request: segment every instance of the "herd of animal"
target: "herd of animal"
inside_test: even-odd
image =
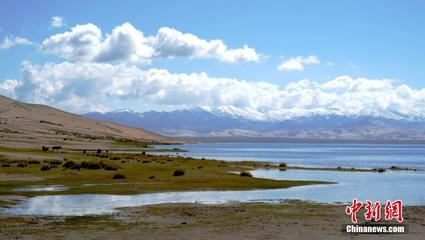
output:
[[[54,151],[58,151],[62,149],[62,146],[53,146],[50,148]],[[50,147],[42,146],[42,151],[46,152],[49,151]]]

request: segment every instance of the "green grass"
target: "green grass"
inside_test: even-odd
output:
[[[0,168],[0,173],[29,174],[41,177],[45,180],[36,182],[22,181],[0,181],[0,194],[9,194],[14,187],[30,185],[48,185],[57,184],[69,186],[69,190],[62,192],[22,192],[23,195],[68,194],[91,193],[120,194],[136,194],[149,192],[199,190],[239,190],[285,188],[295,186],[326,183],[317,181],[284,181],[244,177],[229,172],[241,172],[253,167],[265,167],[263,163],[243,162],[237,163],[212,160],[205,160],[181,157],[145,155],[128,153],[122,154],[109,154],[105,158],[92,153],[85,154],[78,152],[45,152],[33,149],[14,149],[0,148],[0,152],[18,152],[35,154],[39,156],[58,157],[81,164],[82,161],[97,163],[101,162],[115,166],[119,169],[115,171],[80,169],[82,170],[66,170],[61,165],[48,171],[40,171],[41,165],[31,164],[24,168],[16,167],[17,163],[12,163],[10,168]],[[112,176],[118,173],[125,175],[126,180],[113,180]],[[174,171],[180,169],[185,171],[184,176],[173,176]],[[0,164],[11,161],[2,157]],[[29,160],[21,159],[22,163]],[[49,163],[45,161],[42,165]],[[85,187],[84,184],[91,184]]]

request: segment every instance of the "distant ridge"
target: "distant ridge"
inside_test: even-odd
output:
[[[119,111],[103,113],[93,112],[83,115],[92,119],[103,120],[124,124],[129,126],[140,127],[166,135],[176,137],[213,137],[217,138],[232,137],[261,137],[295,139],[360,140],[381,140],[404,141],[421,141],[425,140],[425,122],[420,119],[398,119],[368,116],[315,115],[278,121],[258,121],[249,119],[232,114],[209,111],[201,108],[197,108],[193,110],[181,110],[166,112],[162,112],[152,111],[140,113],[131,111]]]

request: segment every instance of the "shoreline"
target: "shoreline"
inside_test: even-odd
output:
[[[343,225],[351,222],[350,217],[345,214],[343,205],[321,204],[299,201],[287,201],[279,204],[255,203],[236,203],[220,205],[188,204],[162,204],[139,207],[121,208],[119,212],[106,216],[71,217],[64,218],[58,217],[15,217],[0,216],[0,238],[5,239],[13,238],[50,239],[68,239],[72,240],[84,238],[96,239],[115,238],[138,239],[221,239],[225,240],[260,239],[312,239],[338,239],[400,239],[422,239],[425,232],[425,206],[404,207],[405,222],[409,227],[409,232],[405,234],[384,234],[380,235],[360,234],[348,234],[342,231]]]
[[[171,137],[182,140],[188,144],[205,143],[256,143],[260,142],[265,143],[285,143],[304,144],[308,144],[312,143],[317,144],[377,144],[414,144],[425,145],[425,139],[405,139],[401,140],[393,139],[321,139],[299,138],[270,137],[201,137],[171,136]]]

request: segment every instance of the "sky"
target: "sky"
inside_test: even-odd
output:
[[[138,111],[179,109],[199,107],[264,120],[272,120],[317,114],[374,115],[389,117],[425,117],[425,1],[394,1],[388,0],[362,1],[358,0],[320,1],[39,1],[16,1],[6,0],[0,2],[0,94],[28,102],[42,103],[76,113],[130,109]]]

